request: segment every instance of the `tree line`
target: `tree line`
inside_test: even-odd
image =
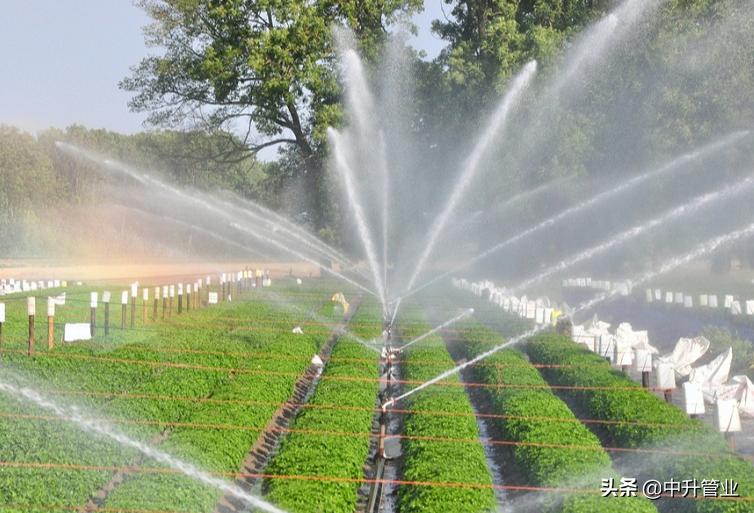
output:
[[[344,123],[333,28],[348,27],[369,67],[381,60],[386,39],[424,6],[420,0],[137,0],[153,22],[144,30],[153,54],[135,65],[120,86],[133,94],[130,109],[148,114],[151,131],[130,136],[79,127],[43,132],[36,139],[7,127],[0,130],[0,183],[1,226],[9,226],[30,212],[28,207],[55,191],[55,197],[78,200],[86,193],[87,181],[53,150],[56,138],[77,142],[133,164],[164,169],[176,182],[201,187],[224,187],[283,210],[332,239],[341,216],[326,174],[328,153],[326,128]],[[520,189],[555,177],[624,171],[625,162],[661,160],[732,128],[748,126],[754,114],[752,60],[754,37],[745,3],[735,0],[667,0],[619,50],[604,73],[590,79],[576,98],[549,114],[552,129],[532,158],[513,160],[514,151],[502,143],[492,161],[499,168],[481,195],[517,183]],[[435,59],[428,60],[411,48],[417,93],[411,113],[416,138],[428,147],[457,148],[458,134],[474,133],[513,75],[526,61],[537,58],[546,77],[580,31],[617,5],[610,0],[443,0],[445,17],[434,22],[431,30],[447,44]],[[258,161],[257,152],[276,147],[279,159],[269,164]],[[525,114],[538,105],[524,105]],[[281,193],[295,188],[295,196]]]

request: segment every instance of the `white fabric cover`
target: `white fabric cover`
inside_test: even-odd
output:
[[[651,372],[652,368],[652,352],[646,349],[640,348],[634,350],[634,371],[639,372]]]
[[[587,332],[587,331],[583,325],[572,325],[572,340],[577,343],[584,345],[594,352],[596,350],[595,345],[595,336]]]
[[[528,301],[526,304],[526,310],[525,314],[527,319],[535,319],[536,313],[536,305],[535,301]]]
[[[715,404],[715,419],[716,425],[719,431],[724,433],[731,432],[741,432],[741,425],[738,404],[735,399],[718,399]]]
[[[638,331],[634,331],[630,323],[621,323],[616,330],[615,336],[616,350],[616,365],[632,365],[634,358],[634,349],[640,349],[645,350],[653,354],[659,351],[649,344],[647,331],[643,330]]]
[[[713,401],[717,390],[722,385],[728,381],[732,359],[732,348],[729,349],[720,354],[707,364],[691,369],[689,376],[689,381],[699,386],[707,399]]]
[[[717,388],[716,399],[735,399],[737,402],[741,411],[750,416],[754,417],[754,384],[746,375],[736,375],[727,384]]]
[[[693,338],[680,338],[671,353],[657,358],[656,365],[663,363],[667,363],[671,365],[677,374],[682,377],[690,375],[691,369],[691,365],[708,351],[710,343],[705,337],[701,336]]]
[[[656,378],[656,388],[667,390],[676,388],[675,371],[671,362],[661,362],[656,365],[656,370],[655,374]]]
[[[705,413],[704,397],[700,388],[697,384],[689,382],[684,382],[682,386],[683,392],[683,397],[685,412],[689,415],[701,415]]]

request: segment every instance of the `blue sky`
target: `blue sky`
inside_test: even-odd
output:
[[[142,28],[148,21],[146,15],[128,0],[0,0],[0,123],[15,125],[32,132],[52,126],[64,127],[74,123],[128,133],[142,129],[143,116],[129,112],[127,105],[129,94],[118,89],[117,83],[129,73],[129,68],[149,53],[143,42]],[[414,46],[425,50],[430,57],[436,55],[442,46],[441,42],[428,31],[431,20],[441,16],[441,0],[427,0],[425,4],[425,11],[414,18],[421,34],[413,40]]]

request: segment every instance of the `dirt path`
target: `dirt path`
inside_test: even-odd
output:
[[[322,371],[329,360],[333,347],[358,309],[359,300],[355,300],[346,317],[332,331],[330,336],[318,354],[323,363],[320,367],[312,363],[294,385],[294,391],[289,400],[280,407],[273,415],[263,431],[249,450],[239,470],[239,474],[244,474],[236,478],[235,485],[244,490],[250,492],[260,479],[249,476],[261,474],[278,447],[291,423],[296,417],[303,406],[308,401],[315,389]],[[246,511],[247,505],[239,501],[232,494],[225,494],[219,501],[214,511],[216,513],[232,513]]]

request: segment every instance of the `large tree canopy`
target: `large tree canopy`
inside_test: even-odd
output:
[[[375,55],[390,23],[402,14],[420,8],[423,2],[416,0],[348,0],[344,1],[268,0],[141,0],[139,4],[155,22],[146,29],[147,44],[164,50],[162,54],[144,59],[122,83],[122,87],[136,93],[131,103],[132,109],[150,112],[150,122],[160,126],[197,126],[245,133],[233,153],[254,153],[264,148],[283,144],[294,148],[314,202],[322,200],[322,150],[327,126],[336,124],[340,121],[339,90],[334,62],[333,26],[346,26],[353,30],[364,54]],[[322,225],[322,219],[315,219],[316,224]]]
[[[449,6],[447,19],[433,21],[433,31],[449,43],[437,60],[447,69],[446,78],[455,95],[461,95],[474,107],[497,95],[507,82],[510,75],[519,69],[522,63],[533,58],[547,61],[558,53],[566,37],[581,28],[606,8],[611,2],[604,0],[442,0]]]

